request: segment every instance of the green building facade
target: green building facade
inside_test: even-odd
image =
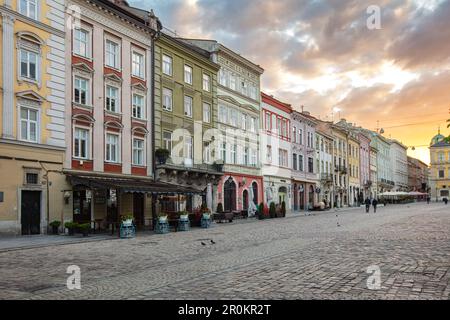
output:
[[[166,163],[156,163],[155,176],[157,180],[195,188],[200,194],[173,199],[166,197],[162,204],[165,211],[192,211],[203,203],[207,205],[212,210],[212,199],[216,190],[216,186],[222,175],[214,165],[213,129],[217,127],[218,110],[217,101],[217,81],[219,65],[211,61],[209,52],[183,42],[162,32],[160,37],[155,44],[155,72],[154,133],[155,149],[166,149],[170,151],[170,157]]]

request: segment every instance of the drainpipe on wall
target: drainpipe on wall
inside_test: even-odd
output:
[[[151,155],[152,163],[152,173],[153,181],[156,181],[156,174],[155,151],[155,93],[155,41],[159,38],[160,34],[160,30],[156,30],[156,31],[152,36],[151,54],[152,58],[151,77],[151,124],[152,130],[151,128],[152,140],[152,157]],[[156,214],[156,198],[154,194],[152,194],[152,226],[153,230],[155,229],[156,219],[157,219]]]

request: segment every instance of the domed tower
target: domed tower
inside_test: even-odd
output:
[[[430,143],[431,147],[432,146],[444,140],[445,138],[440,132],[440,128],[438,131],[438,134],[433,137]]]

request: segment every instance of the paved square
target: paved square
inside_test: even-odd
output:
[[[293,216],[289,218],[218,225],[206,230],[201,229],[164,235],[147,235],[129,240],[110,240],[0,252],[0,299],[17,299],[450,299],[450,204],[420,204],[380,207],[377,213],[366,214],[363,209],[351,209],[338,212],[330,211],[311,216]],[[67,290],[66,285],[68,265],[78,265],[81,269],[81,290]],[[380,267],[381,289],[372,291],[367,288],[367,268],[373,265]]]

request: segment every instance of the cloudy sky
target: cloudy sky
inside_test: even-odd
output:
[[[176,31],[179,36],[215,39],[263,67],[262,89],[299,109],[302,105],[315,116],[327,120],[345,118],[350,122],[375,130],[378,126],[384,128],[385,136],[398,139],[408,146],[415,146],[416,150],[409,150],[409,154],[428,162],[429,156],[427,146],[440,125],[443,133],[448,133],[445,122],[450,109],[450,0],[261,0],[129,0],[130,5],[154,10],[166,28]],[[367,12],[368,5],[378,5],[381,9],[381,29],[369,30],[366,21],[371,16]],[[333,108],[342,110],[333,114]]]

